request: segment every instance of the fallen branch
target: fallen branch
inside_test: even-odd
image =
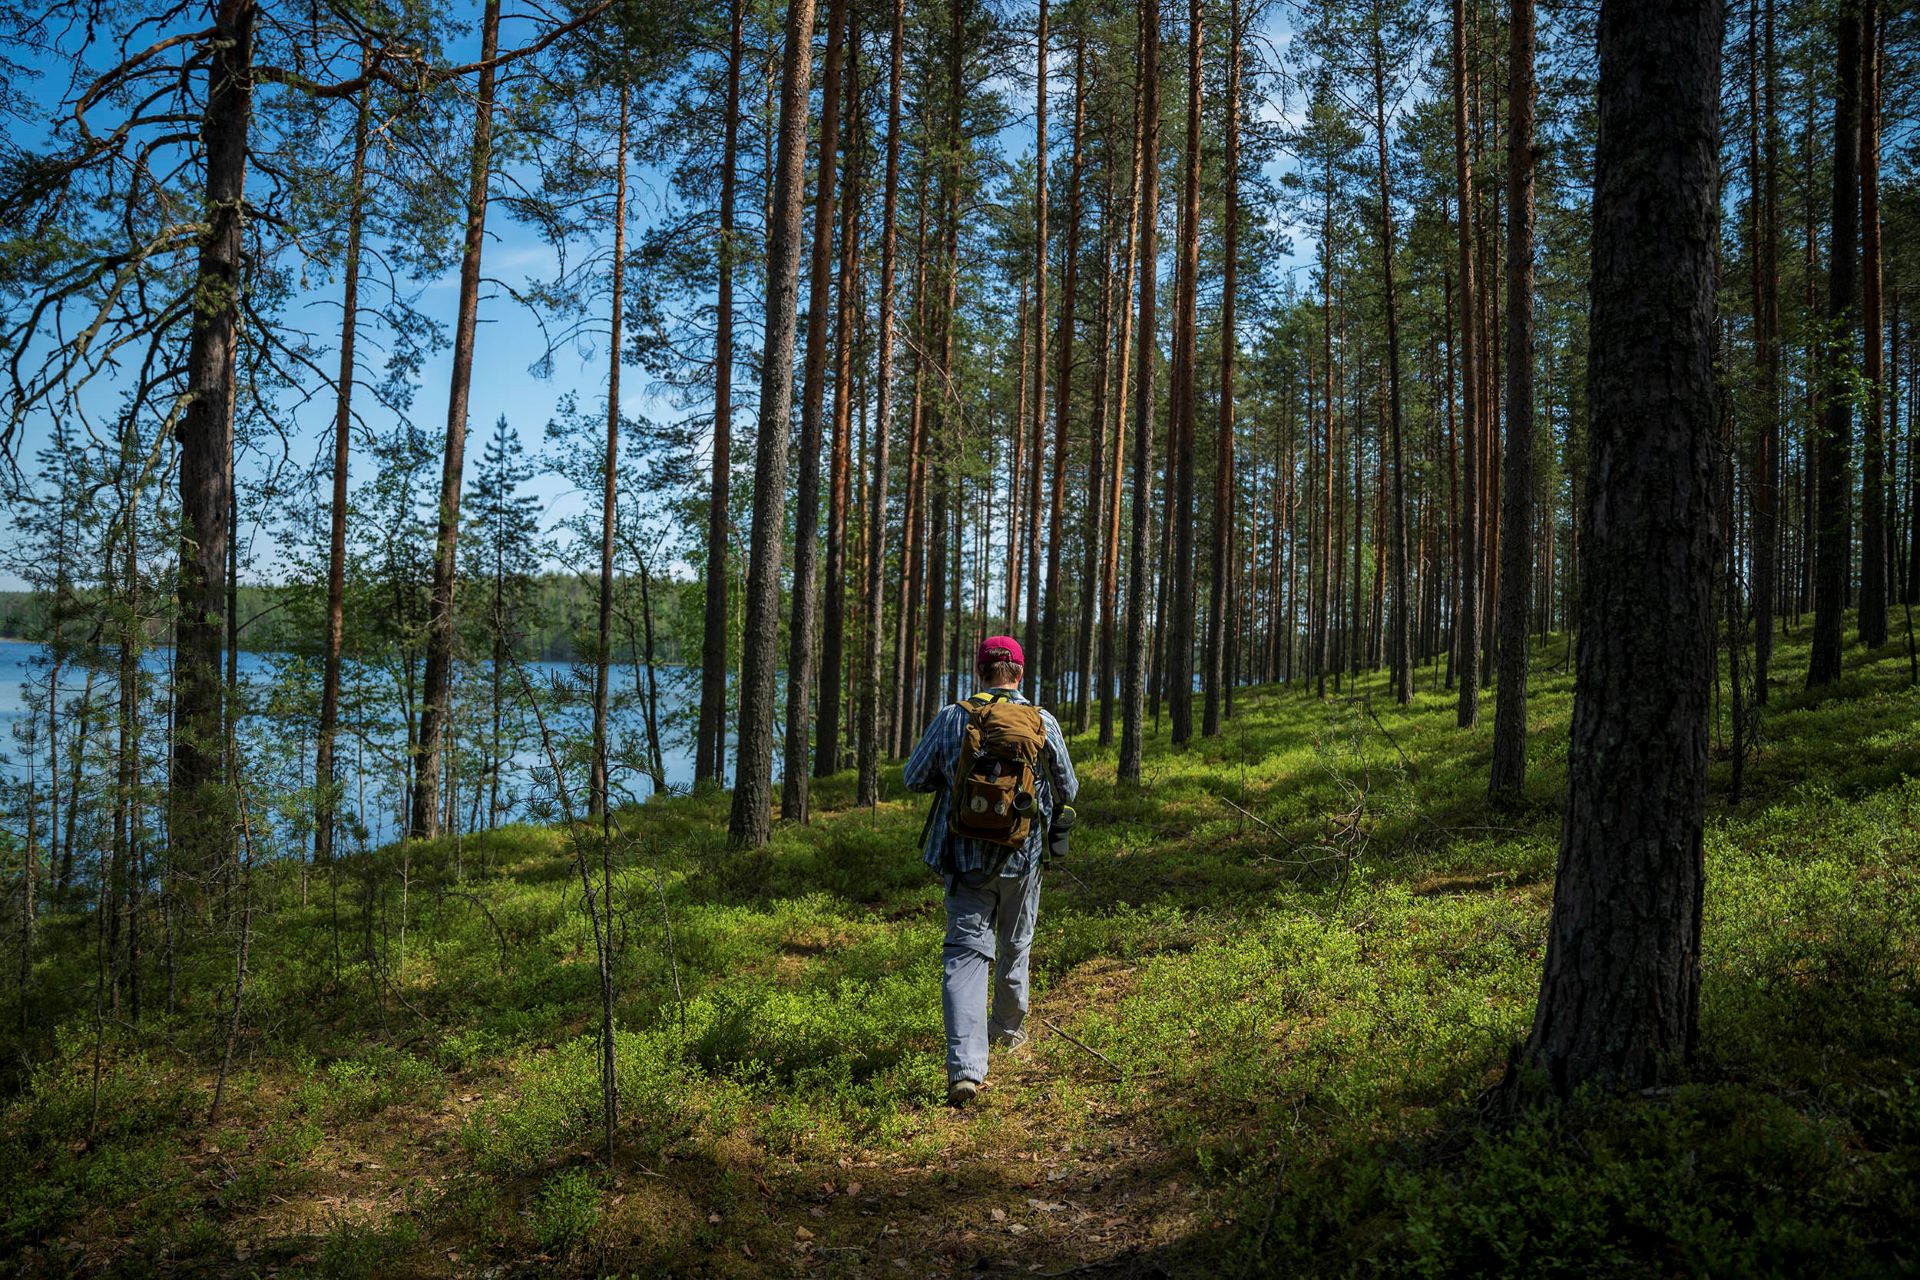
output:
[[[1102,1062],[1114,1071],[1116,1081],[1123,1079],[1124,1075],[1121,1068],[1104,1054],[1088,1045],[1048,1018],[1043,1017],[1039,1019],[1050,1029],[1065,1038],[1068,1042]]]

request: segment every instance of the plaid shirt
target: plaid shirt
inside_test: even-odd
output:
[[[948,810],[951,803],[953,771],[957,766],[971,709],[965,704],[949,704],[932,720],[904,767],[904,781],[908,790],[935,794],[934,810],[923,851],[923,862],[935,871],[964,874],[981,870],[1008,851],[1005,846],[952,836],[948,830]],[[1070,803],[1077,794],[1078,783],[1060,726],[1050,712],[1040,709],[1051,765],[1037,770],[1036,803],[1040,815],[1023,845],[1009,854],[1000,872],[1005,877],[1025,875],[1039,860],[1046,844],[1048,823],[1058,803]],[[1007,700],[1026,705],[1028,701],[1018,690],[1006,691]],[[942,858],[951,845],[951,863]]]

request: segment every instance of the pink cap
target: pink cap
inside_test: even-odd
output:
[[[976,652],[976,668],[1004,662],[1024,666],[1024,653],[1019,643],[1010,636],[991,636],[981,642]]]

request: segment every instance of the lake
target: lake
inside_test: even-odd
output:
[[[363,733],[349,733],[344,725],[351,712],[343,712],[343,733],[337,749],[346,809],[358,818],[370,843],[392,839],[399,830],[404,787],[405,730],[399,723],[369,725]],[[311,731],[305,715],[280,717],[259,710],[243,719],[249,777],[260,773],[263,799],[293,791],[311,779]],[[27,683],[45,689],[45,646],[28,642],[0,641],[0,778],[23,781],[30,770],[17,737],[29,718]],[[693,780],[693,739],[698,693],[697,668],[661,667],[657,668],[662,756],[668,789],[690,788]],[[502,821],[546,812],[542,797],[551,792],[545,754],[535,733],[529,733],[501,769]],[[568,664],[530,662],[521,664],[540,695],[557,743],[585,739],[590,719],[584,704],[558,705],[551,692],[555,683],[573,680],[580,671]],[[638,705],[620,707],[621,695],[634,690],[634,668],[617,664],[612,669],[613,712],[609,731],[618,751],[621,743],[637,749],[645,738],[644,718]],[[265,694],[285,656],[242,651],[238,665],[240,680],[262,696],[250,700],[250,706],[271,706]],[[637,801],[647,798],[652,781],[637,768],[615,766],[615,785]],[[71,667],[61,675],[62,700],[77,699],[85,687],[86,671]],[[144,653],[143,664],[150,672],[165,673],[172,654],[163,648]],[[471,749],[479,728],[469,715],[458,727],[463,749]],[[399,701],[388,693],[381,714],[396,717]],[[462,824],[470,821],[472,796],[461,796]],[[109,672],[96,677],[96,697],[108,691]],[[390,687],[390,677],[370,669],[365,675]],[[731,736],[726,747],[729,785],[734,745]],[[468,667],[467,677],[484,676],[482,668]],[[485,800],[480,801],[479,825],[484,825]],[[149,742],[150,753],[162,750],[159,742]],[[509,676],[509,699],[517,685]]]

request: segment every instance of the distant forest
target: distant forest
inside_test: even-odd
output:
[[[561,571],[534,576],[532,605],[516,656],[529,661],[570,662],[582,660],[596,620],[596,584]],[[319,653],[322,644],[319,613],[297,607],[303,589],[287,585],[243,584],[237,588],[238,637],[242,650],[254,652]],[[702,588],[698,582],[673,580],[655,583],[656,662],[677,666],[697,658]],[[30,590],[0,591],[0,640],[36,640],[46,636],[50,597]],[[616,641],[612,655],[617,662],[630,663],[640,657],[633,643]],[[154,640],[164,642],[164,634],[156,630]],[[160,629],[164,624],[156,618],[152,625]]]

